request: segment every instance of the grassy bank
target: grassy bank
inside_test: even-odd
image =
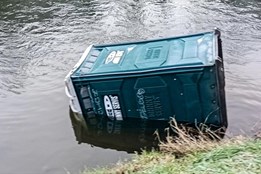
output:
[[[144,151],[141,155],[137,155],[129,162],[119,163],[112,168],[102,168],[90,171],[84,171],[83,174],[89,174],[116,173],[120,174],[127,173],[144,173],[153,174],[157,173],[162,174],[162,173],[185,174],[193,173],[194,174],[204,174],[221,173],[219,174],[227,173],[231,174],[246,173],[260,173],[261,169],[261,141],[260,137],[255,139],[241,137],[237,137],[228,139],[218,139],[213,132],[209,132],[207,136],[201,132],[198,136],[191,136],[191,132],[189,132],[183,126],[181,128],[174,124],[173,126],[178,135],[176,138],[170,137],[165,142],[161,142],[160,147],[160,151],[146,152]]]
[[[240,142],[229,144],[223,145],[225,146],[216,147],[209,151],[192,153],[180,158],[176,158],[175,155],[169,153],[155,152],[145,152],[141,155],[135,156],[133,160],[127,163],[117,164],[114,168],[108,169],[104,168],[93,171],[86,171],[82,174],[93,173],[93,174],[112,173],[152,173],[150,174],[159,173],[187,174],[190,173],[196,174],[227,173],[231,173],[237,174],[242,173],[254,173],[258,174],[261,170],[261,140],[245,140]]]

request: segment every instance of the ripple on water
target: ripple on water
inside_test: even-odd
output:
[[[68,104],[63,92],[63,78],[78,60],[89,43],[106,43],[128,41],[193,33],[210,30],[218,26],[222,32],[226,79],[226,88],[229,124],[229,129],[237,133],[240,129],[250,130],[251,125],[260,120],[261,106],[261,75],[260,71],[261,63],[260,59],[261,55],[261,2],[257,0],[227,0],[217,1],[201,0],[197,1],[193,0],[176,1],[172,0],[145,0],[141,1],[131,0],[106,0],[102,1],[96,0],[71,0],[22,1],[12,0],[0,0],[0,105],[1,109],[0,120],[0,134],[1,138],[0,147],[7,151],[1,159],[5,158],[11,153],[5,144],[11,139],[13,143],[21,141],[26,148],[18,148],[24,153],[13,154],[14,159],[6,162],[11,166],[17,164],[26,164],[26,158],[40,150],[31,148],[30,142],[24,141],[23,132],[19,131],[26,129],[27,138],[36,145],[41,147],[40,142],[46,142],[51,139],[47,148],[55,149],[55,136],[60,137],[65,134],[56,130],[71,132],[67,118]],[[67,147],[76,149],[79,147],[71,146],[72,136],[61,140],[61,145],[58,152],[63,157],[62,153],[69,153],[70,159],[74,156]],[[59,159],[56,165],[62,168],[70,163],[69,160]],[[39,163],[34,164],[39,168],[46,166],[47,162],[38,158]],[[43,147],[46,158],[52,157],[54,151],[50,152]],[[88,157],[88,164],[95,166],[97,162]],[[49,171],[48,167],[43,167],[47,172],[54,173],[58,170],[55,165],[54,170]],[[79,156],[73,158],[82,160],[81,155],[87,150],[80,150]],[[100,149],[94,152],[96,156],[101,156]],[[30,170],[29,165],[22,169]],[[31,159],[41,156],[37,155],[32,157]],[[35,132],[40,133],[38,138]]]
[[[27,86],[33,85],[35,82],[40,83],[43,79],[42,87],[47,89],[56,79],[64,76],[77,60],[85,48],[90,43],[102,43],[126,41],[151,38],[181,34],[186,34],[211,29],[218,25],[222,30],[225,62],[227,73],[228,95],[232,94],[230,82],[239,84],[238,88],[244,84],[245,79],[251,79],[250,83],[254,83],[258,85],[259,80],[258,71],[260,48],[259,44],[261,39],[260,32],[261,27],[260,16],[261,2],[252,0],[247,2],[243,1],[209,1],[201,0],[196,2],[191,0],[183,1],[114,1],[108,0],[103,2],[95,1],[88,1],[84,2],[75,0],[70,2],[58,1],[34,2],[26,2],[14,3],[6,1],[1,1],[0,14],[2,17],[0,23],[3,24],[0,31],[0,57],[1,72],[0,83],[0,96],[7,97],[11,93],[16,95],[26,92]]]

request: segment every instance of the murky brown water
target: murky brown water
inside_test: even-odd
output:
[[[77,61],[89,43],[99,43],[118,42],[163,37],[207,31],[219,26],[222,32],[224,58],[225,60],[227,101],[229,125],[229,132],[236,134],[243,132],[249,135],[253,135],[254,131],[259,128],[261,119],[261,0],[185,0],[181,1],[167,0],[128,0],[124,1],[116,0],[26,0],[22,1],[14,0],[0,0],[0,173],[20,174],[25,173],[64,173],[68,170],[74,173],[86,167],[94,167],[98,165],[106,165],[128,157],[127,153],[90,146],[85,144],[81,145],[77,144],[71,125],[69,117],[68,100],[64,93],[63,78]]]

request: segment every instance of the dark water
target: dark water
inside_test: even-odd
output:
[[[76,114],[71,111],[70,113],[70,117],[75,135],[76,139],[79,143],[85,143],[104,148],[108,148],[113,149],[120,151],[125,151],[129,153],[138,153],[142,152],[142,149],[150,150],[152,149],[158,149],[159,139],[163,141],[166,140],[166,129],[168,129],[168,134],[173,134],[172,128],[170,129],[168,121],[153,120],[149,120],[137,118],[125,118],[124,121],[111,120],[106,117],[96,116],[92,115],[92,117],[85,120],[82,115]],[[154,131],[157,130],[157,133]]]
[[[129,158],[128,153],[77,144],[69,117],[68,100],[64,94],[64,77],[77,61],[87,46],[92,43],[102,43],[128,41],[193,33],[210,30],[217,26],[222,30],[223,48],[225,63],[227,104],[229,124],[229,132],[236,134],[243,132],[248,135],[253,135],[255,131],[261,127],[261,11],[261,0],[185,0],[181,1],[167,0],[128,0],[124,1],[116,0],[26,0],[22,1],[14,0],[0,0],[0,173],[18,174],[23,173],[65,173],[66,171],[77,172],[86,166],[88,168],[110,164],[122,159]]]

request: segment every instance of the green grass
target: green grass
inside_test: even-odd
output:
[[[153,151],[149,152],[145,151],[140,155],[137,154],[131,161],[120,163],[111,168],[101,168],[91,171],[86,170],[81,174],[105,174],[109,173],[124,174],[129,174],[133,173],[142,174],[214,174],[261,174],[261,137],[256,135],[256,139],[239,136],[238,137],[222,139],[214,132],[203,125],[202,129],[200,128],[193,129],[180,125],[174,120],[171,123],[171,128],[176,134],[176,136],[167,136],[167,140],[159,144],[160,151]]]
[[[109,169],[105,168],[91,171],[84,171],[83,174],[87,174],[89,173],[94,174],[113,173],[117,173],[121,174],[125,173],[150,174],[167,174],[171,173],[176,174],[213,174],[211,173],[220,174],[225,174],[223,173],[232,174],[256,174],[260,173],[261,169],[261,140],[246,140],[234,141],[230,143],[226,143],[210,150],[203,151],[199,151],[194,153],[190,153],[182,157],[178,158],[174,155],[170,153],[164,152],[143,152],[142,155],[136,155],[131,162],[124,163],[118,164],[114,167]]]
[[[214,149],[211,151],[206,153],[198,154],[195,159],[191,165],[185,172],[190,173],[194,172],[195,173],[200,173],[201,171],[205,171],[202,173],[233,173],[237,174],[242,173],[261,173],[261,140],[255,141],[246,142],[240,145],[235,144],[224,148],[222,147]]]

